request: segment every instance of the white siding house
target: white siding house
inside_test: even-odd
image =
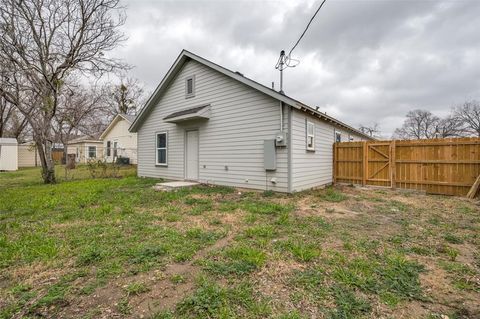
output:
[[[86,164],[90,160],[94,160],[103,159],[104,154],[102,145],[103,145],[102,141],[91,139],[87,137],[79,138],[73,140],[68,143],[67,148],[67,156],[74,155],[76,163]]]
[[[18,167],[33,167],[40,166],[41,164],[39,155],[34,142],[28,142],[18,145]]]
[[[137,164],[137,134],[129,132],[129,128],[136,116],[123,114],[117,114],[102,134],[101,134],[100,138],[103,142],[104,155],[107,162],[112,162],[119,157],[129,158],[130,164]]]
[[[176,180],[190,180],[221,185],[288,192],[292,192],[332,183],[332,146],[337,132],[357,140],[369,138],[353,128],[280,93],[257,83],[237,72],[233,72],[184,50],[179,56],[131,126],[129,131],[138,133],[138,175]],[[307,124],[311,129],[307,135]]]

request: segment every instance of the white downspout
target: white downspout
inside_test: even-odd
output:
[[[280,132],[283,132],[283,105],[282,101],[279,101],[280,118]]]

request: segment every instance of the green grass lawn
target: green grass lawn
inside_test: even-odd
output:
[[[80,166],[65,178],[63,167],[57,167],[58,185],[42,185],[38,168],[0,174],[0,318],[21,317],[78,318],[115,317],[174,318],[446,318],[478,318],[480,313],[480,214],[477,203],[461,198],[434,196],[385,190],[344,187],[330,188],[290,195],[238,190],[226,187],[200,186],[175,192],[155,192],[151,187],[159,180],[138,178],[133,167],[122,167],[119,178],[91,178],[87,168]]]

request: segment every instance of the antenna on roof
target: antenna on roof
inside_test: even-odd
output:
[[[280,90],[279,92],[283,94],[283,71],[286,67],[285,66],[285,51],[283,50],[281,50],[279,59],[275,67],[277,69],[280,71]]]
[[[298,65],[301,61],[291,58],[292,53],[298,45],[304,36],[311,24],[314,19],[327,0],[323,0],[309,21],[306,27],[294,45],[289,52],[287,56],[284,50],[281,50],[279,59],[275,67],[277,69],[280,71],[280,89],[279,93],[284,94],[283,89],[283,70],[289,67],[294,67]]]

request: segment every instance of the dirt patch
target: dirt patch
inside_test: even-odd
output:
[[[346,203],[332,203],[315,200],[314,198],[308,197],[302,199],[297,202],[297,210],[294,212],[298,215],[303,217],[308,216],[319,216],[336,219],[337,218],[355,218],[363,213],[349,209]]]
[[[272,300],[272,307],[279,312],[283,312],[286,309],[302,309],[303,313],[307,314],[312,318],[318,318],[320,314],[318,307],[307,300],[300,300],[296,302],[293,302],[291,296],[296,290],[289,282],[291,276],[294,271],[301,271],[306,269],[306,265],[293,261],[275,261],[266,264],[262,269],[251,276],[256,288],[263,295]]]
[[[178,302],[194,290],[195,284],[195,279],[201,269],[195,262],[204,257],[211,251],[222,248],[228,245],[235,235],[230,234],[225,237],[221,238],[212,245],[204,249],[197,252],[190,262],[184,263],[174,263],[166,265],[163,269],[157,269],[144,273],[139,274],[134,276],[118,278],[110,282],[104,287],[97,288],[91,296],[76,297],[75,302],[61,310],[59,317],[75,317],[95,309],[95,318],[126,317],[119,310],[119,304],[127,296],[126,289],[130,283],[141,283],[147,287],[149,291],[135,295],[128,296],[128,305],[132,318],[144,317],[161,310],[172,310]],[[173,278],[179,278],[178,282]]]

